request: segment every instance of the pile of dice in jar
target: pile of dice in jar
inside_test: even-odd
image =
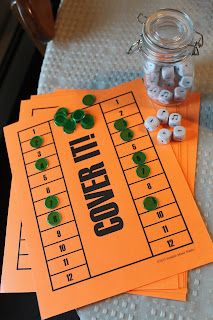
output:
[[[176,102],[180,102],[186,99],[187,93],[192,88],[193,80],[193,66],[190,61],[180,62],[175,65],[171,65],[161,66],[150,61],[146,61],[144,67],[144,73],[145,71],[144,80],[145,84],[147,88],[147,93],[149,97],[159,103],[163,104],[167,104]]]

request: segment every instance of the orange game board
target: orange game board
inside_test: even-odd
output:
[[[34,291],[33,287],[29,265],[29,254],[26,247],[26,241],[21,241],[24,239],[17,238],[21,231],[23,235],[23,228],[22,224],[16,220],[19,218],[15,209],[15,202],[11,196],[11,202],[8,215],[10,221],[17,221],[16,226],[20,224],[21,230],[17,232],[11,228],[15,225],[8,222],[7,237],[5,248],[4,263],[3,267],[2,280],[4,292],[23,292]],[[193,176],[193,162],[195,158],[192,154],[196,153],[193,149],[197,144],[197,120],[196,118],[199,113],[199,101],[194,92],[189,103],[184,107],[181,108],[181,114],[184,110],[184,121],[186,119],[191,120],[190,129],[193,128],[193,139],[190,139],[190,143],[188,143],[188,139],[180,144],[173,144],[177,158],[181,164],[185,163],[184,159],[190,155],[190,165],[184,173],[188,176],[188,182]],[[76,93],[76,90],[57,90],[57,92],[49,94],[37,96],[33,96],[31,100],[22,102],[20,115],[21,119],[30,117],[33,113],[35,117],[39,112],[39,116],[51,107],[51,110],[58,107],[53,107],[53,105],[64,103],[69,105],[70,98]],[[175,298],[175,294],[179,287],[180,279],[182,279],[182,274],[170,277],[139,288],[130,292],[133,293],[146,295],[146,293],[151,296],[152,290],[160,290],[153,292],[153,296],[162,297],[161,292],[164,289],[164,293],[163,297],[165,297],[165,290],[172,289],[173,293],[167,293],[167,299],[178,299],[185,300],[186,296],[186,292],[181,296],[180,294]],[[9,247],[16,248],[17,246],[17,253],[21,252],[21,254],[11,256]],[[148,105],[150,103],[142,89],[141,93],[144,98],[144,102]],[[191,152],[184,153],[180,151],[180,147],[186,145],[186,150]],[[23,242],[25,244],[24,249],[25,254],[22,254],[22,246]],[[80,89],[82,95],[90,92],[88,92]],[[20,265],[20,260],[22,267],[17,269],[17,261]],[[102,90],[98,92],[102,95],[105,90]],[[45,105],[42,103],[45,97]],[[28,262],[28,265],[24,265],[24,262]],[[185,282],[184,287],[186,287],[187,282]],[[63,99],[61,102],[62,95],[64,95]],[[60,99],[57,98],[60,93]],[[189,177],[190,172],[190,168],[192,172]],[[24,235],[23,238],[27,238]],[[93,93],[96,94],[95,90]]]
[[[213,256],[212,243],[185,179],[170,146],[157,146],[154,134],[150,135],[143,126],[143,119],[149,115],[150,109],[143,105],[140,82],[136,81],[108,90],[104,97],[97,94],[97,100],[94,106],[87,108],[87,111],[94,115],[96,121],[94,129],[86,131],[79,127],[72,135],[64,135],[62,130],[53,124],[51,109],[46,117],[38,118],[20,122],[5,128],[5,133],[12,171],[21,188],[22,197],[25,201],[25,209],[22,216],[27,238],[32,249],[31,258],[34,273],[36,290],[42,317],[46,318],[105,298],[170,276],[212,261]],[[56,227],[48,226],[46,220],[47,211],[43,201],[47,194],[58,194],[60,203],[58,209],[62,215],[62,223]],[[136,176],[134,168],[130,167],[132,153],[136,150],[143,150],[147,156],[147,161],[151,168],[151,175],[145,180],[141,180]],[[127,117],[129,125],[134,131],[134,139],[129,142],[123,142],[113,126],[113,122],[122,116]],[[157,210],[148,212],[142,207],[142,201],[148,195],[154,195],[158,198],[159,206]],[[36,172],[33,164],[39,156],[48,157],[49,167],[44,173]],[[44,144],[39,150],[32,150],[28,141],[35,135],[44,135]],[[79,95],[73,102],[71,111],[81,106]],[[18,205],[21,211],[22,203],[16,199]],[[161,208],[169,209],[160,214]]]

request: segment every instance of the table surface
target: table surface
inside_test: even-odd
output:
[[[130,56],[125,53],[130,45],[140,37],[141,27],[136,18],[141,11],[146,17],[160,8],[176,8],[188,12],[194,21],[195,29],[204,35],[204,47],[200,49],[200,55],[194,58],[196,69],[196,78],[195,89],[201,92],[201,104],[198,151],[196,179],[196,200],[211,233],[213,229],[213,204],[212,200],[213,190],[212,178],[213,174],[213,101],[213,15],[213,1],[185,0],[157,0],[115,0],[63,0],[61,4],[56,24],[56,38],[48,44],[39,80],[38,93],[43,93],[51,91],[57,88],[93,88],[98,89],[110,87],[142,76],[142,56],[138,53]],[[189,291],[187,303],[161,299],[125,294],[114,297],[77,310],[81,320],[96,320],[100,319],[151,320],[155,319],[182,320],[186,319],[207,320],[213,319],[213,269],[212,264],[189,272]]]

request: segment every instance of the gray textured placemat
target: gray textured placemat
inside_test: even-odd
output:
[[[38,93],[43,93],[51,91],[57,88],[106,88],[142,76],[142,59],[139,53],[128,57],[125,53],[131,43],[139,38],[141,26],[137,23],[136,18],[140,11],[147,15],[162,7],[169,7],[185,10],[192,16],[196,29],[204,34],[205,44],[200,51],[200,56],[195,58],[196,66],[196,89],[202,93],[202,98],[200,118],[199,140],[196,185],[196,199],[210,231],[213,231],[213,147],[213,82],[213,1],[191,0],[187,1],[179,0],[174,1],[134,0],[64,0],[61,6],[56,25],[56,38],[48,44],[41,72],[39,84]],[[115,320],[119,319],[130,320],[156,320],[160,319],[173,320],[213,320],[213,267],[209,265],[190,272],[188,301],[186,303],[125,294],[79,309],[78,314],[82,320],[104,320],[108,319]]]

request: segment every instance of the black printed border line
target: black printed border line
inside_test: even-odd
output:
[[[187,232],[188,231],[191,241],[192,242],[174,248],[166,251],[159,254],[155,254],[154,256],[150,257],[140,260],[134,262],[117,268],[115,269],[109,270],[103,273],[93,276],[91,276],[91,278],[95,278],[104,274],[129,266],[151,258],[160,255],[164,254],[164,253],[169,251],[170,252],[181,248],[189,245],[193,243],[193,241],[190,233],[187,226],[186,227]],[[104,102],[108,101],[113,100],[129,93],[131,93],[138,108],[139,110],[140,115],[141,113],[141,112],[135,99],[134,95],[132,91],[125,93],[106,100],[101,102],[100,103],[99,105]],[[68,284],[69,285],[62,286],[56,289],[53,289],[53,291],[59,290],[63,288],[67,287],[71,285],[74,285],[81,282],[90,280],[89,279],[89,278],[72,283]],[[162,167],[162,164],[160,160],[156,150],[153,144],[151,137],[150,136],[151,141],[159,160]],[[45,108],[35,108],[33,109],[32,110],[32,116],[34,112],[34,111],[43,109]],[[59,106],[55,106],[57,107],[46,107],[45,109],[56,108]],[[182,213],[181,213],[184,223],[186,224],[184,219]],[[128,155],[120,157],[123,158],[130,155],[129,153]],[[101,107],[101,110],[104,117],[104,114]],[[123,169],[121,163],[120,164],[123,172]],[[174,196],[175,202],[176,203],[177,203],[176,199]],[[171,237],[173,235],[168,235],[168,237]],[[166,177],[168,182],[170,186],[167,176]],[[29,129],[27,128],[23,130],[22,131]],[[120,106],[121,109],[124,106]],[[111,137],[110,131],[109,133],[110,137]],[[67,270],[63,272],[67,272],[69,270]],[[87,108],[92,108],[90,107],[84,107]],[[149,147],[148,149],[152,148],[153,147]],[[141,114],[142,120],[143,118]],[[180,209],[178,205],[179,211]],[[94,107],[95,105],[91,106]],[[173,192],[172,188],[171,191]],[[115,110],[110,110],[113,111]],[[47,121],[43,122],[44,123]],[[42,124],[41,122],[40,125]]]
[[[25,256],[30,255],[26,253],[27,254],[20,254],[21,245],[21,241],[23,241],[26,239],[22,239],[22,223],[21,221],[20,226],[19,239],[18,246],[18,250],[17,261],[16,270],[30,270],[33,268],[29,267],[20,268],[19,265],[20,256],[26,255]]]

